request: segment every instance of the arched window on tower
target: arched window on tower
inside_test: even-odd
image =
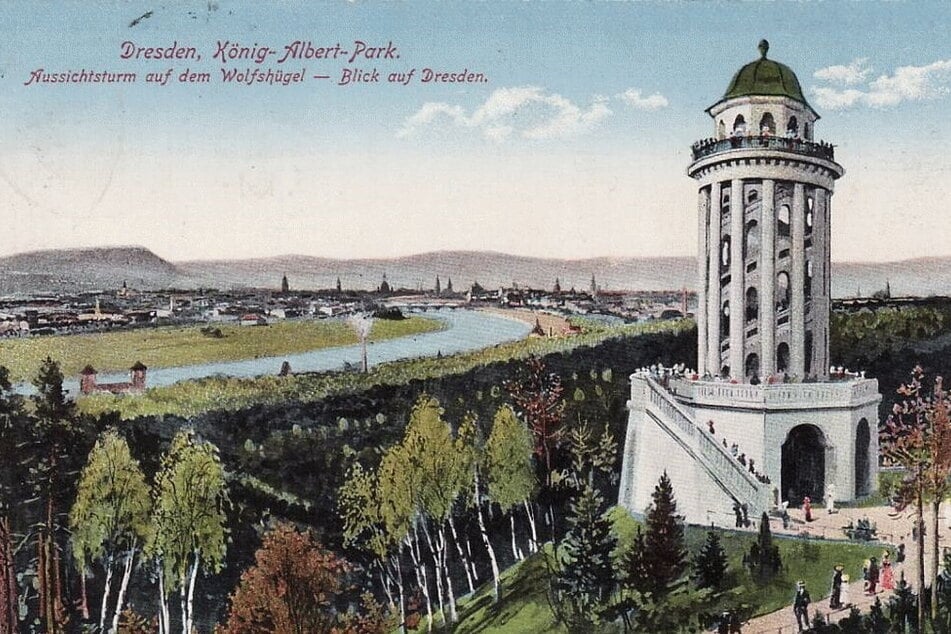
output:
[[[783,271],[777,275],[776,284],[776,307],[779,312],[788,308],[790,300],[790,278],[787,272]]]
[[[806,199],[805,228],[805,234],[808,235],[812,232],[814,221],[814,197],[810,194]]]
[[[720,332],[721,338],[728,338],[730,334],[730,308],[729,301],[727,301],[722,304],[720,319]]]
[[[795,116],[791,116],[788,122],[786,132],[788,137],[798,137],[799,133],[799,126],[797,118]]]
[[[721,273],[729,270],[731,259],[731,241],[730,236],[727,235],[721,240],[720,253]]]
[[[755,377],[759,377],[760,365],[759,356],[755,353],[751,353],[746,357],[745,364],[745,377],[749,379]]]
[[[746,292],[746,323],[752,322],[758,319],[758,314],[759,302],[757,289],[754,287],[749,287]]]
[[[718,124],[717,131],[719,140],[726,138],[726,127],[724,121],[721,119]]]
[[[781,237],[789,237],[790,233],[790,208],[788,204],[782,204],[777,211],[777,225],[778,235]]]
[[[746,134],[746,121],[742,114],[738,114],[734,120],[733,129],[733,134],[736,136],[741,136]]]
[[[759,199],[759,192],[755,189],[751,189],[747,195],[747,203],[753,203]]]
[[[725,219],[730,210],[731,192],[730,187],[723,187],[721,195],[721,216]]]
[[[744,241],[744,257],[746,261],[754,258],[759,254],[760,240],[760,232],[756,220],[750,220],[746,226]]]
[[[771,136],[775,135],[775,131],[776,129],[774,117],[770,112],[765,112],[760,121],[760,128],[759,133],[763,136]]]
[[[783,342],[778,345],[777,350],[776,362],[777,364],[777,370],[781,372],[785,372],[789,366],[790,351],[788,343]]]
[[[803,135],[806,140],[812,140],[813,134],[812,126],[807,122],[803,124]]]

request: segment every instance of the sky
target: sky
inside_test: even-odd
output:
[[[173,261],[299,254],[329,257],[390,257],[437,250],[486,249],[528,256],[564,257],[694,255],[696,247],[696,186],[686,175],[690,143],[712,135],[713,125],[704,109],[719,100],[736,70],[757,58],[760,38],[770,40],[770,57],[794,69],[812,106],[821,114],[815,135],[833,144],[846,174],[836,185],[833,207],[833,260],[884,261],[951,254],[951,157],[951,2],[682,2],[349,2],[205,2],[126,2],[0,3],[0,256],[34,249],[140,244]],[[295,40],[351,52],[364,41],[371,57],[277,61]],[[137,74],[135,83],[29,83],[32,75],[83,71]],[[285,86],[225,83],[222,70],[303,72],[304,81]],[[194,47],[200,59],[121,59],[123,42],[139,48]],[[214,56],[223,43],[275,49],[265,62]],[[426,68],[442,73],[480,72],[486,81],[450,83],[419,82]],[[379,82],[337,85],[347,68],[379,73]],[[210,74],[205,85],[177,81],[185,70]],[[166,85],[146,81],[148,75],[162,76],[174,69]],[[406,85],[388,79],[416,69]]]

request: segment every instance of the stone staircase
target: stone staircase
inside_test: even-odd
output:
[[[707,431],[696,423],[689,411],[676,401],[665,388],[649,375],[634,375],[632,382],[642,382],[645,414],[674,439],[720,490],[735,501],[747,506],[749,517],[755,518],[770,509],[772,485],[761,482]]]

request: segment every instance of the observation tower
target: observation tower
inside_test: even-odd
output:
[[[797,506],[808,496],[816,506],[830,493],[839,502],[869,495],[878,483],[877,406],[881,399],[876,381],[857,374],[829,371],[831,204],[835,181],[846,173],[835,159],[833,145],[816,139],[817,113],[807,101],[795,73],[787,66],[768,58],[769,44],[764,40],[759,43],[760,58],[742,67],[733,77],[722,97],[705,111],[712,118],[713,136],[693,144],[688,174],[698,185],[698,359],[696,371],[645,370],[634,375],[619,502],[636,514],[644,512],[660,473],[667,470],[689,522],[733,524],[733,506],[745,505],[752,518],[786,501]]]

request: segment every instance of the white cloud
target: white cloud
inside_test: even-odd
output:
[[[854,60],[848,65],[836,65],[830,66],[817,70],[814,74],[814,78],[838,85],[853,86],[864,82],[872,72],[872,68],[868,64],[867,58],[859,58]]]
[[[892,75],[884,74],[869,82],[862,88],[850,88],[842,89],[825,86],[813,87],[812,93],[821,107],[832,109],[844,109],[860,105],[879,108],[896,106],[904,102],[924,101],[937,98],[951,92],[951,60],[940,60],[921,66],[906,66],[897,68]],[[849,67],[831,67],[818,71],[815,76],[831,83],[846,83],[843,78],[848,74],[838,72],[824,73],[832,69]]]
[[[659,93],[655,93],[644,97],[639,89],[629,88],[626,91],[618,96],[625,104],[635,109],[642,110],[655,110],[669,106],[668,99]]]
[[[530,139],[562,138],[582,133],[595,127],[602,121],[612,115],[605,98],[596,95],[589,106],[581,106],[556,93],[551,93],[538,86],[502,87],[493,91],[486,100],[469,114],[462,106],[439,102],[425,102],[418,111],[406,119],[397,136],[405,137],[433,124],[445,122],[455,126],[469,128],[480,132],[487,139],[498,142],[515,136]]]

